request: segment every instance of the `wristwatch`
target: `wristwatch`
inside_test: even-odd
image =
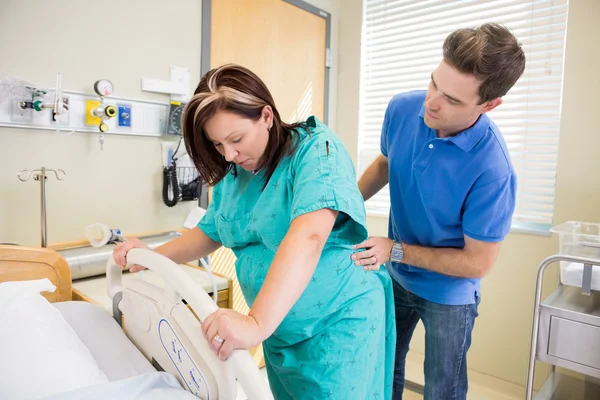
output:
[[[402,261],[404,252],[403,250],[402,243],[396,242],[394,241],[391,253],[390,259],[392,262],[399,263]]]

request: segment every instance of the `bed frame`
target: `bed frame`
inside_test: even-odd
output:
[[[70,267],[66,261],[56,250],[87,244],[81,241],[51,245],[47,248],[6,245],[0,245],[0,282],[11,281],[18,281],[48,278],[57,288],[54,293],[43,292],[43,296],[51,303],[65,301],[83,301],[96,304],[94,300],[72,287]],[[229,282],[229,289],[220,291],[218,295],[218,306],[224,308],[232,308],[243,312],[248,310],[239,290],[237,294],[234,287],[239,284],[235,278],[232,279],[234,260],[230,251],[225,249],[221,249],[212,255],[213,259],[213,265],[222,266],[212,273],[227,278]],[[264,367],[264,359],[261,345],[249,350],[259,367]],[[198,266],[188,265],[194,268],[204,269]]]
[[[7,245],[0,245],[0,282],[13,281],[20,281],[47,278],[57,287],[54,293],[42,292],[43,296],[50,302],[57,302],[68,301],[73,300],[71,282],[71,271],[69,265],[63,257],[52,249]]]

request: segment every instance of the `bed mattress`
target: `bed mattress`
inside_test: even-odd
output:
[[[97,362],[99,367],[105,374],[111,383],[130,378],[138,377],[156,371],[152,365],[127,337],[115,320],[101,307],[91,303],[79,301],[52,303],[59,311],[81,340],[87,347]],[[237,400],[247,400],[247,398],[238,382],[237,387]],[[181,390],[182,399],[187,399],[185,390]],[[265,380],[267,379],[264,367],[261,372]],[[172,396],[167,398],[175,400]]]
[[[105,310],[98,306],[90,303],[79,301],[53,303],[84,344],[90,351],[97,362],[99,367],[111,382],[151,372],[157,371],[138,349],[131,342],[117,323]]]

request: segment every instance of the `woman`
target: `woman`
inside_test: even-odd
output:
[[[240,66],[226,65],[207,73],[202,79],[183,115],[183,130],[187,150],[203,179],[213,187],[212,202],[198,226],[155,250],[180,264],[206,256],[222,245],[232,249],[236,256],[236,273],[250,310],[248,316],[224,308],[208,317],[202,324],[203,335],[223,361],[235,349],[249,349],[262,342],[270,387],[276,399],[385,399],[391,397],[395,335],[391,281],[385,270],[372,272],[354,266],[350,259],[352,245],[367,238],[364,203],[357,186],[352,162],[340,139],[313,116],[303,123],[287,124],[282,121],[268,89],[254,73]],[[126,252],[133,247],[144,246],[138,241],[121,244],[115,250],[115,261],[124,267]]]

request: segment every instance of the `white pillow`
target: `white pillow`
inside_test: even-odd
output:
[[[91,353],[64,319],[58,310],[49,303],[39,292],[46,291],[53,292],[56,288],[47,278],[42,280],[4,282],[0,284],[0,398],[15,400],[35,399],[89,386],[108,382],[106,375],[100,370]]]

